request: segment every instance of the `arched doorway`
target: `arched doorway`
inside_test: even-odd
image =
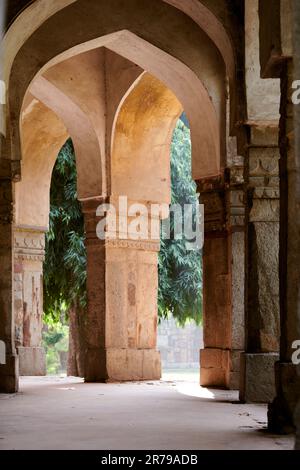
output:
[[[29,93],[54,112],[64,123],[74,143],[78,165],[78,184],[79,198],[83,201],[86,211],[87,232],[95,232],[91,212],[94,212],[101,199],[111,194],[112,182],[110,169],[111,135],[115,116],[131,88],[137,80],[142,81],[141,74],[146,70],[158,78],[173,91],[180,100],[190,119],[192,135],[193,155],[193,175],[195,179],[218,177],[224,164],[225,154],[226,129],[221,124],[226,115],[225,82],[226,71],[224,63],[215,46],[191,22],[188,37],[200,35],[205,46],[201,51],[206,68],[200,67],[200,55],[189,67],[182,62],[182,47],[178,44],[178,52],[168,53],[154,45],[158,39],[146,40],[144,34],[136,35],[136,27],[131,27],[134,33],[123,29],[111,34],[111,29],[118,29],[116,25],[104,26],[105,36],[92,39],[90,34],[86,36],[87,42],[77,45],[75,35],[73,45],[67,41],[64,45],[64,51],[57,49],[58,43],[54,44],[50,54],[38,68],[28,67],[29,72],[27,86],[21,85],[18,70],[28,51],[38,46],[37,38],[42,32],[44,27],[51,29],[59,18],[68,12],[62,9],[56,18],[52,18],[36,30],[36,37],[26,42],[15,57],[10,78],[12,89],[20,91],[20,98],[10,97],[10,108],[11,116],[18,114],[16,107],[22,102],[21,94],[27,91],[27,96],[23,102],[23,112],[25,116],[28,109]],[[107,88],[107,76],[99,73],[101,67],[113,74],[120,65],[120,56],[123,62],[131,62],[131,66],[123,68],[119,82],[114,90]],[[187,27],[187,19],[177,11],[158,2],[155,8],[161,8],[179,21],[185,23],[184,31]],[[12,122],[14,147],[18,148],[18,125]],[[67,7],[73,9],[74,19],[80,10],[80,1]],[[97,103],[85,90],[95,89]],[[137,21],[137,17],[131,18],[126,18],[125,25]],[[103,112],[105,101],[111,106],[107,113]],[[100,305],[96,303],[92,323],[95,324],[96,311]],[[96,344],[93,341],[93,354],[98,355]],[[94,241],[91,241],[92,251],[96,250]],[[88,151],[89,157],[88,166],[85,155]],[[183,42],[191,40],[184,36]],[[104,276],[99,271],[96,277]],[[107,90],[111,100],[107,100]],[[210,343],[208,348],[215,347]],[[92,297],[97,297],[95,292]]]

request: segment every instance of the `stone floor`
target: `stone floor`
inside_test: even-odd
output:
[[[0,449],[167,449],[292,449],[294,437],[270,435],[265,431],[266,421],[266,405],[243,405],[238,403],[236,392],[204,389],[192,382],[176,382],[168,381],[118,384],[84,384],[80,379],[55,377],[33,378],[21,379],[21,393],[14,395],[0,395]]]

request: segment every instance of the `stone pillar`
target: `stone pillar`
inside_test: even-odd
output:
[[[6,357],[5,364],[0,364],[0,392],[11,393],[18,391],[18,376],[19,372],[18,359],[15,348],[14,337],[13,297],[13,199],[11,162],[0,156],[0,339],[5,345]]]
[[[227,196],[227,223],[229,238],[229,248],[231,268],[231,296],[232,300],[231,311],[231,370],[229,387],[232,389],[239,389],[240,383],[240,357],[245,348],[245,321],[244,296],[245,274],[245,219],[244,172],[244,167],[242,162],[233,165],[228,169]]]
[[[246,318],[246,351],[241,358],[241,376],[240,399],[246,402],[268,402],[273,399],[275,392],[274,364],[278,358],[280,329],[279,324],[279,174],[278,124],[254,124],[249,126],[248,171],[248,209],[246,217],[247,222],[246,245],[246,273],[245,296]]]
[[[197,188],[200,195],[200,200],[204,207],[204,219],[205,229],[203,253],[203,334],[204,348],[200,352],[200,382],[202,386],[221,387],[230,387],[231,381],[232,360],[231,345],[232,328],[231,305],[231,269],[228,233],[226,229],[226,201],[224,179],[220,177],[207,180],[197,181]]]
[[[280,292],[281,296],[280,309],[281,326],[280,359],[276,364],[275,372],[276,378],[276,397],[269,407],[269,430],[276,432],[289,432],[294,429],[294,421],[293,417],[300,394],[300,378],[297,374],[296,366],[291,361],[293,350],[292,345],[295,340],[299,340],[299,305],[300,283],[300,226],[299,217],[300,203],[299,190],[300,180],[299,171],[300,167],[295,150],[294,133],[293,108],[291,97],[293,92],[292,83],[294,79],[292,60],[288,60],[282,72],[281,85],[280,151],[281,195],[280,258]]]
[[[85,328],[86,332],[85,336],[86,348],[85,381],[106,381],[155,380],[161,377],[160,355],[156,348],[158,271],[157,266],[157,256],[159,249],[159,241],[110,238],[109,233],[105,240],[100,240],[96,234],[96,226],[100,219],[96,217],[96,209],[102,200],[90,200],[82,203],[85,220],[87,257],[87,276],[88,308]]]
[[[14,300],[15,322],[15,338],[19,359],[20,375],[27,376],[45,375],[46,371],[45,352],[42,346],[43,308],[43,265],[45,250],[45,233],[46,229],[31,227],[14,227]]]
[[[297,254],[298,279],[300,282],[300,201],[300,104],[294,106],[294,117],[295,139],[295,145],[296,153],[295,157],[296,179],[296,192],[295,190],[297,213],[296,225],[298,228],[298,236],[297,241],[298,245]],[[294,60],[294,80],[300,80],[300,6],[299,2],[294,2],[293,7],[293,38]],[[298,397],[298,403],[294,417],[294,422],[296,426],[296,440],[295,449],[300,451],[300,391],[299,380],[297,381],[299,394]],[[300,305],[299,282],[298,283],[298,290],[296,314],[297,318],[297,336],[300,340]],[[298,380],[300,376],[300,365],[297,366]]]

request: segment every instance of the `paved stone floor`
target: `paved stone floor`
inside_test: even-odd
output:
[[[175,449],[291,449],[293,445],[293,437],[271,435],[265,432],[267,407],[263,405],[243,405],[238,403],[236,392],[204,389],[192,382],[174,382],[170,381],[116,384],[84,384],[80,379],[52,377],[36,378],[21,379],[21,393],[14,395],[0,395],[0,449]]]

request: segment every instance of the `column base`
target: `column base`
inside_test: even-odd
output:
[[[233,350],[216,348],[205,348],[200,350],[200,385],[204,387],[217,387],[235,390],[239,390],[239,379],[240,357],[241,351],[237,350]]]
[[[240,394],[240,401],[248,403],[269,403],[274,399],[275,393],[275,363],[280,356],[276,353],[243,353],[241,356],[241,371]]]
[[[281,434],[287,434],[295,431],[295,413],[297,409],[297,404],[300,399],[300,377],[297,373],[296,366],[291,363],[276,362],[275,367],[276,390],[277,394],[272,403],[269,404],[268,413],[268,427],[270,431]]]
[[[6,363],[0,365],[0,393],[14,393],[18,392],[19,386],[19,359],[17,355],[6,355]]]
[[[19,363],[19,372],[20,376],[42,376],[46,375],[46,360],[44,348],[40,347],[18,347]]]
[[[85,382],[110,382],[129,381],[152,380],[159,380],[161,377],[161,361],[159,351],[148,349],[102,349],[88,349],[86,353],[85,374]]]

